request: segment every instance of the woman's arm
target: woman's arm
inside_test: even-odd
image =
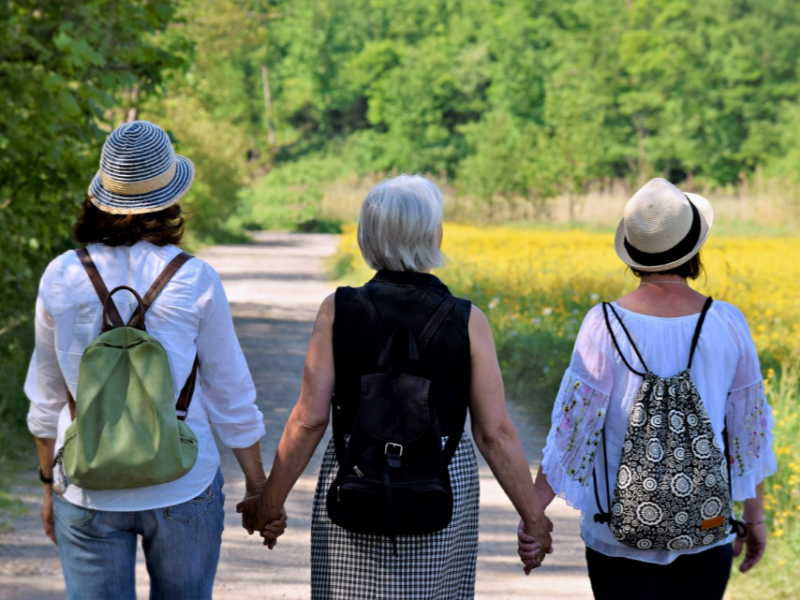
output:
[[[556,495],[549,483],[541,465],[540,464],[537,474],[536,479],[534,484],[541,508],[544,512],[556,496]]]
[[[260,441],[246,448],[233,448],[232,450],[245,477],[246,487],[246,496],[258,495],[263,489],[266,482],[266,477],[264,473],[260,442]]]
[[[756,486],[756,497],[744,501],[743,519],[747,526],[747,535],[743,538],[736,537],[734,556],[740,556],[744,545],[746,545],[745,559],[740,566],[740,572],[745,573],[755,566],[761,559],[765,551],[767,543],[766,528],[764,521],[763,498],[763,481]]]
[[[245,522],[255,531],[262,531],[272,521],[280,518],[282,508],[290,491],[308,464],[327,428],[334,385],[333,326],[335,307],[333,294],[323,302],[314,325],[306,360],[300,397],[287,422],[266,485],[260,497],[240,503],[236,510],[244,513]]]
[[[481,311],[473,306],[469,323],[472,371],[470,408],[473,435],[478,447],[504,491],[522,519],[522,530],[538,542],[539,548],[536,557],[539,563],[551,548],[550,525],[544,514],[533,483],[529,466],[524,454],[518,435],[506,410],[504,388],[491,331],[487,320]]]
[[[47,478],[53,479],[53,466],[59,416],[63,408],[67,403],[67,388],[55,348],[55,324],[46,306],[45,295],[51,287],[54,274],[57,269],[54,261],[47,269],[41,280],[35,308],[35,348],[28,371],[24,389],[31,403],[27,417],[28,427],[34,437],[42,474]],[[41,516],[45,533],[53,542],[57,543],[54,525],[53,506],[53,484],[44,484]]]
[[[46,478],[53,479],[53,470],[55,439],[42,438],[36,437],[36,446],[42,475]],[[55,543],[57,543],[54,524],[53,505],[53,483],[44,484],[44,494],[41,512],[41,517],[46,535]]]

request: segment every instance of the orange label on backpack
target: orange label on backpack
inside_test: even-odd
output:
[[[724,524],[724,516],[720,515],[719,516],[708,519],[703,520],[701,525],[701,529],[704,530],[713,528],[721,526]]]

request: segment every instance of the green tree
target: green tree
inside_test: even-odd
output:
[[[164,29],[174,14],[174,3],[168,0],[134,0],[127,2],[104,0],[34,2],[30,0],[13,0],[0,4],[0,208],[0,286],[3,290],[3,300],[0,304],[0,357],[4,386],[0,393],[0,422],[19,421],[20,415],[11,404],[22,400],[20,375],[29,356],[19,345],[24,342],[29,349],[30,326],[14,328],[30,319],[39,276],[52,255],[69,247],[70,226],[97,167],[100,150],[118,96],[137,90],[138,97],[147,97],[161,84],[163,71],[179,66],[186,47],[175,39],[170,46],[154,45],[152,34]]]

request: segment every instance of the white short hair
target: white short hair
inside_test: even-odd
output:
[[[422,176],[404,174],[383,181],[370,190],[361,208],[358,229],[358,241],[364,259],[371,268],[377,270],[408,271],[420,272],[440,267],[443,263],[443,257],[439,247],[439,236],[443,215],[443,196],[434,183]]]

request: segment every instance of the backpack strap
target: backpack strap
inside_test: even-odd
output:
[[[109,292],[96,266],[87,249],[83,248],[75,251],[95,290],[101,303],[105,306],[109,296]],[[112,300],[107,307],[108,318],[113,328],[126,326]],[[104,317],[103,324],[103,332],[107,331],[106,321]]]
[[[385,337],[381,323],[378,316],[377,311],[370,295],[365,286],[356,289],[359,299],[366,312],[368,321],[374,337],[375,342],[379,352],[383,349]]]
[[[150,307],[166,285],[182,266],[194,257],[182,251],[170,261],[148,290],[143,298],[140,306],[131,317],[130,323],[133,323],[139,317],[144,325],[144,316]],[[186,418],[196,385],[197,375],[199,367],[199,359],[196,354],[193,364],[192,369],[180,393],[176,403],[177,418],[182,421]]]
[[[190,406],[196,384],[197,377],[199,366],[199,358],[196,354],[193,364],[192,369],[179,395],[176,405],[176,411],[178,420],[184,421],[188,413],[189,406]]]
[[[713,298],[708,297],[699,316],[697,325],[693,336],[687,370],[691,368],[695,351],[698,344],[700,334],[707,314],[713,302]]]
[[[605,473],[606,483],[606,489],[607,511],[603,511],[599,496],[596,472],[596,464],[593,469],[592,474],[594,493],[597,506],[599,512],[594,515],[594,521],[598,523],[610,523],[611,516],[610,512],[611,508],[610,494],[606,446],[605,429],[605,423],[602,432],[603,453]]]
[[[145,314],[166,285],[180,268],[194,256],[181,252],[170,261],[148,290],[142,300],[142,307],[138,309],[130,318],[129,325],[136,319],[140,310]]]
[[[421,353],[435,335],[451,311],[455,307],[456,302],[453,296],[449,295],[442,300],[420,335],[418,348]],[[459,427],[455,430],[457,433],[448,437],[447,441],[443,449],[443,470],[447,469],[460,443],[466,420],[466,411],[464,417]]]
[[[622,353],[615,335],[611,326],[607,308],[611,309],[630,343],[635,353],[644,367],[646,372],[650,372],[633,339],[619,315],[611,304],[607,302],[602,303],[604,315],[607,328],[617,352],[625,365],[631,372],[640,376],[644,377],[647,373],[639,372],[633,368]]]
[[[427,323],[418,339],[418,348],[421,353],[435,335],[445,319],[456,304],[455,299],[451,296],[445,296]]]
[[[730,498],[733,503],[731,457],[729,451],[729,445],[727,427],[727,416],[724,422],[723,436],[724,454],[728,478],[728,485]],[[746,537],[748,530],[747,525],[742,521],[736,520],[735,515],[730,518],[731,524],[736,533],[737,537],[742,538]],[[709,298],[706,304],[710,306],[710,302],[711,298]]]

